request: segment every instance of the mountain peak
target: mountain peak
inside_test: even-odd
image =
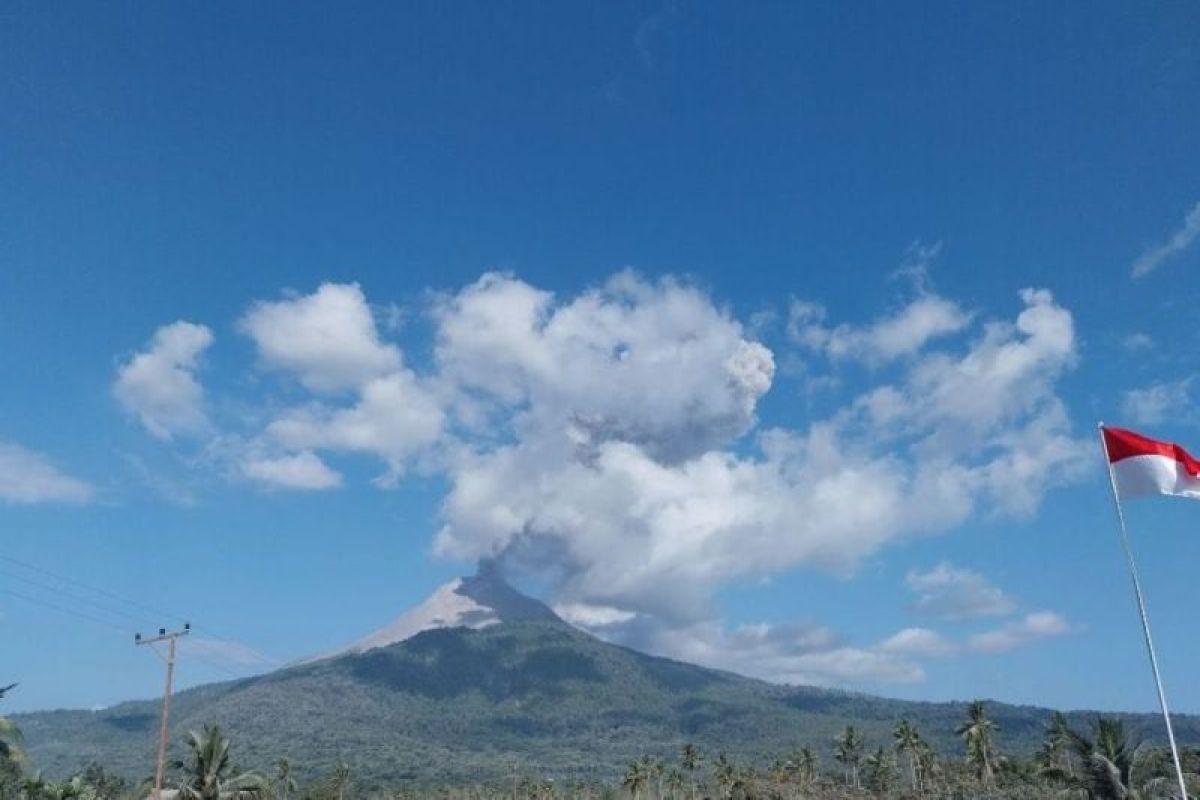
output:
[[[545,604],[520,592],[511,586],[492,562],[484,561],[479,564],[475,575],[456,579],[440,586],[424,601],[383,627],[331,655],[360,653],[401,642],[427,630],[460,627],[477,629],[504,622],[527,621],[561,622],[560,618]]]

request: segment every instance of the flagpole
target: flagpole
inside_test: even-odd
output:
[[[1126,524],[1104,433],[1104,424],[1100,422],[1098,429],[1116,512],[1121,543],[1126,559],[1140,616],[1146,646],[1161,708],[1166,727],[1168,739],[1182,800],[1188,799],[1184,776],[1154,647],[1147,612],[1132,550],[1128,537]]]

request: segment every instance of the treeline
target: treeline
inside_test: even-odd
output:
[[[847,726],[823,755],[806,746],[764,765],[741,764],[719,752],[710,754],[689,743],[673,758],[647,755],[631,761],[619,782],[563,782],[513,771],[505,781],[475,785],[382,787],[357,784],[352,770],[343,762],[317,781],[300,784],[290,761],[281,759],[262,771],[242,771],[235,765],[231,740],[218,728],[209,726],[187,735],[185,757],[169,764],[166,800],[347,800],[351,798],[425,800],[556,800],[568,798],[603,800],[795,800],[806,798],[957,800],[961,798],[1082,798],[1102,800],[1145,800],[1180,796],[1168,751],[1131,740],[1120,720],[1098,716],[1087,730],[1074,729],[1061,714],[1054,714],[1048,722],[1040,749],[1030,759],[1006,755],[999,745],[999,730],[982,702],[974,702],[954,732],[962,743],[959,753],[939,755],[927,743],[918,727],[904,718],[895,724],[890,740],[868,742],[853,725]],[[67,780],[45,780],[23,754],[19,729],[0,717],[0,800],[141,800],[154,794],[150,779],[134,785],[94,764]],[[1190,748],[1183,753],[1189,793],[1200,784],[1200,749]]]

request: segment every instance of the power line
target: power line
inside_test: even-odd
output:
[[[136,624],[145,624],[149,618],[134,616],[118,609],[106,606],[90,598],[67,591],[59,587],[36,580],[4,569],[0,569],[0,575],[23,582],[30,585],[53,593],[58,597],[67,597],[106,613],[121,617]]]
[[[64,591],[60,588],[38,583],[29,578],[8,572],[1,573],[73,598],[81,602],[110,614],[113,614],[142,625],[152,620],[166,618],[182,623],[187,621],[184,617],[158,609],[141,602],[124,597],[114,592],[24,561],[5,555],[0,555],[0,562],[5,562],[41,575],[85,590],[140,610],[144,614],[151,615],[146,617],[136,617],[115,608],[106,608],[94,600]],[[232,637],[225,636],[205,626],[192,625],[194,631],[222,641],[233,641]],[[196,655],[199,660],[234,677],[240,677],[235,673],[218,665],[209,659]],[[269,666],[279,666],[283,663],[276,659],[264,656]]]
[[[0,592],[11,596],[23,601],[96,624],[121,634],[126,637],[134,635],[134,631],[97,616],[61,605],[41,598],[25,594],[8,588],[0,587]],[[240,674],[202,653],[192,651],[191,655],[194,659],[232,679],[240,679],[247,676]]]
[[[126,598],[108,590],[88,584],[84,582],[20,560],[9,556],[0,554],[0,560],[43,575],[87,590],[139,609],[155,618],[165,617],[182,622],[186,621],[181,617],[149,606],[137,601]]]
[[[1,592],[33,604],[39,605],[68,615],[77,617],[106,627],[126,635],[133,634],[131,630],[120,627],[107,620],[102,619],[93,615],[75,610],[38,598],[27,595],[4,587],[0,587]]]
[[[77,605],[73,607],[12,589],[0,587],[0,591],[23,601],[99,625],[127,636],[133,635],[133,630],[114,620],[115,616],[139,626],[144,626],[148,621],[148,617],[138,617],[100,603],[90,598],[67,591],[58,586],[43,582],[0,568],[0,574],[55,594],[55,599],[69,598],[84,606],[84,611]],[[103,595],[112,597],[135,607],[146,608],[150,607],[126,599],[107,591],[64,576],[0,555],[0,560],[15,563],[39,573],[72,585],[79,586]],[[191,658],[232,679],[246,678],[245,673],[236,672],[206,653],[192,650]],[[265,666],[278,666],[280,662],[263,655]],[[217,642],[230,641],[209,631],[205,631]]]

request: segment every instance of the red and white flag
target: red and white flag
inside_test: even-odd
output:
[[[1103,427],[1102,432],[1109,464],[1120,496],[1124,498],[1156,494],[1174,495],[1200,499],[1200,463],[1178,444],[1156,440],[1126,429]]]

